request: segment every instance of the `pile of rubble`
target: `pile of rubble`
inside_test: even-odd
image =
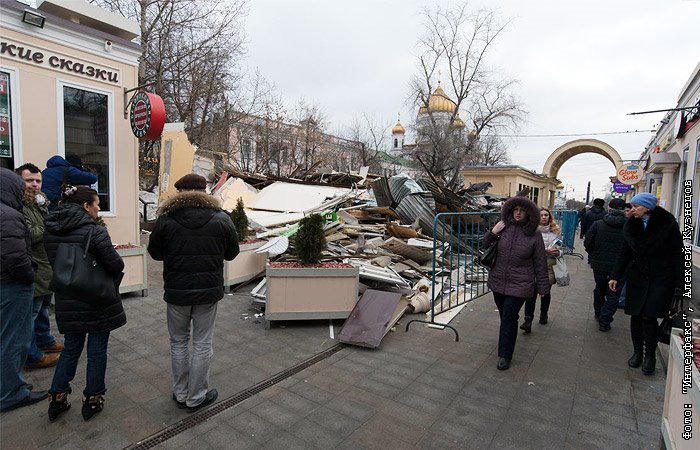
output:
[[[269,251],[272,261],[294,261],[293,239],[289,239],[296,231],[298,221],[309,214],[317,213],[326,216],[325,234],[327,247],[323,254],[323,262],[344,263],[359,268],[360,292],[370,289],[401,294],[405,304],[404,312],[430,312],[434,277],[436,294],[442,301],[436,304],[435,315],[458,302],[456,294],[476,296],[485,290],[486,272],[477,262],[474,248],[480,237],[475,230],[483,231],[494,214],[478,214],[496,211],[500,206],[499,198],[488,202],[482,193],[475,197],[467,191],[456,192],[446,189],[431,178],[415,180],[404,174],[391,177],[368,179],[367,174],[308,174],[301,180],[224,173],[212,187],[212,195],[221,199],[224,209],[233,210],[237,198],[242,198],[250,224],[257,238],[270,240],[259,251]],[[474,212],[472,223],[456,224],[447,221],[435,221],[436,214],[445,212]],[[264,280],[252,293],[264,302],[265,290]]]

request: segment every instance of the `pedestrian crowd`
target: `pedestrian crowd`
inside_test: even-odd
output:
[[[643,374],[650,375],[655,372],[657,346],[660,336],[659,320],[667,316],[675,299],[682,295],[683,276],[682,251],[683,244],[678,224],[672,214],[657,205],[657,198],[648,192],[635,195],[628,203],[621,199],[611,199],[606,210],[604,199],[594,199],[592,208],[587,206],[579,212],[580,232],[594,277],[593,302],[594,317],[601,332],[610,332],[616,311],[621,307],[630,318],[630,326],[633,349],[628,365],[633,368],[641,367]],[[485,250],[493,245],[497,246],[496,256],[488,274],[488,286],[491,290],[500,316],[497,369],[506,371],[510,366],[515,347],[520,309],[525,305],[524,321],[520,327],[526,334],[531,334],[538,294],[540,298],[539,324],[547,325],[552,286],[556,284],[555,269],[563,254],[559,230],[548,208],[539,208],[525,196],[516,196],[505,202],[501,210],[501,220],[483,236],[482,245]]]
[[[0,340],[1,344],[0,413],[49,399],[48,418],[52,422],[71,407],[69,396],[81,354],[87,348],[86,382],[82,395],[82,418],[87,421],[104,408],[106,390],[107,351],[110,332],[126,324],[127,319],[118,291],[124,265],[99,217],[100,197],[96,188],[97,176],[74,155],[66,159],[57,155],[49,159],[43,171],[29,162],[13,171],[0,167],[0,237],[2,246],[0,272]],[[234,260],[240,250],[234,224],[216,199],[205,192],[206,179],[190,173],[174,183],[178,192],[162,205],[148,248],[153,258],[164,262],[164,299],[167,304],[167,324],[170,337],[174,401],[177,407],[193,412],[216,401],[218,391],[209,387],[209,370],[217,302],[223,298],[223,260]],[[26,382],[23,371],[55,367],[49,390],[38,390]],[[49,314],[53,298],[56,324],[64,339],[62,344],[51,334]],[[103,283],[87,294],[82,286],[87,277],[93,283]]]

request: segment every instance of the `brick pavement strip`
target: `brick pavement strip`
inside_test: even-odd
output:
[[[665,380],[660,363],[654,376],[647,377],[625,365],[630,346],[628,318],[619,311],[609,333],[600,333],[592,317],[592,273],[585,263],[574,258],[567,258],[573,283],[565,288],[554,287],[549,325],[534,324],[532,335],[519,335],[511,371],[495,370],[498,318],[490,294],[473,301],[452,321],[462,340],[455,342],[452,332],[429,329],[415,323],[407,334],[400,325],[375,351],[351,346],[161,444],[163,448],[190,448],[194,439],[200,448],[383,448],[495,448],[594,447],[645,448],[658,446]],[[125,296],[124,303],[129,323],[114,333],[110,341],[105,410],[88,423],[80,419],[80,393],[84,384],[85,355],[81,358],[71,397],[74,408],[53,424],[47,423],[45,402],[3,414],[0,418],[0,447],[5,448],[123,448],[189,416],[170,400],[168,339],[159,264],[149,260],[149,297]],[[290,324],[265,331],[263,323],[250,317],[255,311],[246,292],[225,296],[218,309],[211,379],[222,400],[335,344],[328,336],[328,322],[322,321]],[[52,369],[28,372],[28,378],[39,390],[50,385]]]

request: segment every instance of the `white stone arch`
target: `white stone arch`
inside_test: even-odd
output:
[[[543,173],[552,178],[557,178],[560,169],[564,163],[574,156],[585,153],[593,153],[601,155],[608,159],[613,165],[615,169],[615,174],[622,163],[622,159],[619,153],[610,145],[602,141],[594,139],[578,139],[564,144],[558,148],[549,156],[544,165]],[[555,193],[550,191],[550,207],[553,207]]]

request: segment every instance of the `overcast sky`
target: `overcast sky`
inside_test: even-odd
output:
[[[517,92],[529,113],[521,134],[577,134],[651,129],[664,115],[626,116],[630,112],[675,106],[679,92],[700,60],[699,34],[700,0],[584,0],[577,2],[554,0],[483,0],[468,3],[474,9],[486,6],[495,9],[503,20],[512,21],[490,55],[489,63],[501,72],[520,80]],[[405,126],[415,117],[416,111],[407,102],[410,80],[416,69],[415,45],[421,30],[421,9],[435,2],[419,0],[252,0],[246,26],[249,43],[248,66],[260,69],[264,76],[277,85],[280,94],[291,104],[301,98],[321,106],[331,121],[330,131],[335,131],[349,124],[353,116],[367,112],[392,125],[399,111]],[[609,176],[614,174],[614,167],[603,156],[584,154],[571,159],[560,169],[559,178],[574,189],[576,198],[584,196],[587,181],[591,180],[593,195],[602,195]],[[540,172],[548,155],[559,146],[578,136],[538,138],[519,137],[507,141],[513,163]],[[651,137],[652,133],[637,133],[623,136],[591,136],[609,143],[625,158],[636,159]]]

